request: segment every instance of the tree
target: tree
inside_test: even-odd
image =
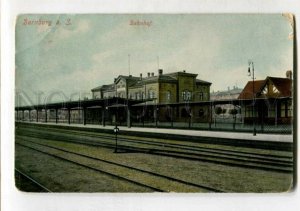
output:
[[[235,109],[230,109],[229,113],[234,116],[236,116],[236,115],[238,112],[238,110],[234,108]]]
[[[220,107],[216,107],[215,110],[215,114],[219,115],[220,114],[222,113],[222,108]]]
[[[227,109],[222,109],[223,118],[224,120],[224,114],[226,113]]]

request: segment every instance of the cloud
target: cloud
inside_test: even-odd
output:
[[[46,92],[54,88],[64,91],[67,95],[75,90],[83,90],[89,92],[91,88],[104,84],[112,83],[114,78],[121,74],[129,74],[128,67],[128,54],[131,55],[130,74],[137,76],[141,73],[153,72],[157,73],[158,65],[156,60],[159,55],[159,68],[163,68],[165,73],[185,70],[191,73],[196,73],[200,79],[212,82],[212,90],[226,90],[228,86],[237,85],[242,88],[251,77],[247,76],[248,59],[254,59],[257,79],[263,79],[268,75],[283,77],[286,70],[292,68],[292,43],[285,39],[289,32],[289,27],[283,17],[271,16],[218,16],[177,15],[173,16],[163,15],[115,16],[117,15],[89,16],[85,15],[72,18],[72,25],[53,26],[49,34],[45,27],[37,30],[42,34],[47,32],[47,37],[42,42],[23,53],[18,55],[17,62],[18,83],[22,89],[30,88]],[[153,21],[152,27],[129,26],[129,20],[139,18]],[[36,34],[25,32],[19,35],[22,42],[26,43],[31,40],[35,40]]]
[[[93,62],[99,63],[100,61],[104,61],[111,57],[113,54],[113,52],[109,51],[106,51],[98,53],[92,55],[91,58]]]

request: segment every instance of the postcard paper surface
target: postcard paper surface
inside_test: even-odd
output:
[[[77,14],[45,15],[26,14],[18,16],[16,24],[15,80],[15,181],[17,189],[27,192],[133,192],[137,193],[158,192],[204,193],[215,192],[254,193],[287,192],[293,189],[294,161],[293,147],[294,97],[294,51],[293,16],[289,14],[248,15],[170,14]]]

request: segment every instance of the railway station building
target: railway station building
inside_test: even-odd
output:
[[[139,77],[121,75],[114,79],[114,83],[100,86],[92,89],[92,95],[94,99],[106,99],[114,97],[137,100],[141,100],[146,101],[137,105],[136,104],[132,116],[134,120],[138,122],[147,121],[174,121],[187,121],[192,118],[193,122],[206,121],[209,119],[209,108],[206,106],[191,106],[190,103],[195,102],[210,101],[210,89],[211,83],[203,80],[197,79],[198,74],[188,73],[184,70],[181,72],[177,72],[164,74],[162,69],[159,69],[157,74],[148,72],[144,78],[142,72]],[[121,105],[114,109],[122,112]],[[178,103],[184,103],[184,106],[173,106]],[[121,113],[118,118],[122,117]]]
[[[99,86],[92,89],[92,99],[87,99],[75,101],[69,101],[39,105],[20,106],[15,108],[16,112],[16,120],[40,122],[73,123],[82,124],[111,125],[147,127],[188,128],[211,130],[250,131],[254,128],[261,132],[279,132],[289,133],[292,131],[293,113],[292,72],[288,70],[286,78],[268,77],[264,80],[249,81],[242,91],[238,90],[234,90],[234,94],[230,94],[225,96],[215,95],[210,95],[210,89],[211,83],[197,78],[198,74],[190,73],[183,71],[164,74],[162,69],[159,69],[157,73],[147,73],[145,77],[141,74],[139,76],[125,75],[120,75],[116,78],[112,79],[112,83]],[[232,112],[224,122],[224,114],[216,114],[219,107],[225,108],[238,111],[238,113]]]
[[[246,123],[256,121],[259,123],[278,124],[291,124],[292,122],[293,113],[292,90],[292,71],[286,71],[286,78],[274,77],[267,77],[263,80],[249,81],[246,85],[243,90],[240,94],[238,98],[240,100],[253,100],[254,102],[243,107],[242,108],[242,112],[244,116],[244,120]]]

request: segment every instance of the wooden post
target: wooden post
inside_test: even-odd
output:
[[[86,125],[86,107],[83,107],[83,124]]]
[[[102,126],[105,127],[105,108],[106,110],[105,106],[102,106],[102,110],[101,108],[102,114]]]
[[[170,107],[171,113],[171,126],[173,129],[173,107],[172,106]]]
[[[127,127],[130,128],[131,126],[131,108],[128,104],[127,106]]]
[[[55,121],[57,125],[58,122],[58,109],[56,107],[55,112]]]
[[[45,123],[47,123],[47,109],[45,107]]]
[[[39,119],[38,114],[38,109],[36,109],[36,122],[38,122],[38,117]]]
[[[68,124],[72,123],[71,122],[71,110],[72,109],[68,108]]]

